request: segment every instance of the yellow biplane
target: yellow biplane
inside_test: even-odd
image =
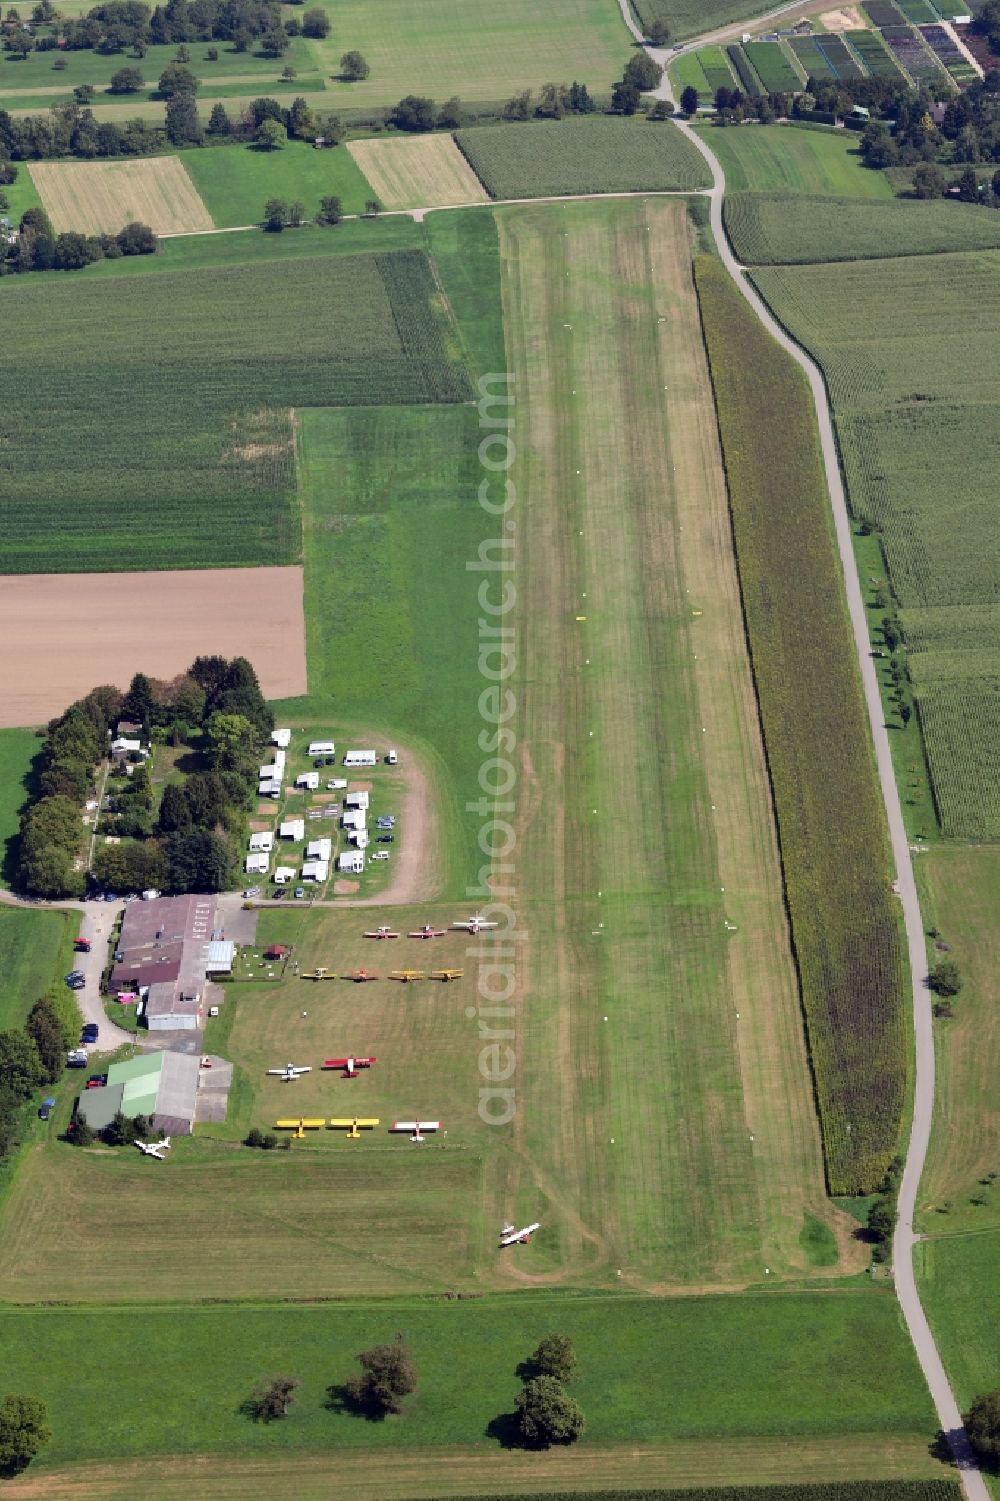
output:
[[[390,978],[405,983],[426,979],[426,974],[422,971],[404,969],[390,972]]]
[[[310,980],[320,981],[323,980],[332,980],[336,978],[335,974],[327,967],[318,967],[315,969],[301,974],[300,978]]]

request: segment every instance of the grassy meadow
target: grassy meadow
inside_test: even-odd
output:
[[[681,191],[708,187],[710,180],[705,163],[694,147],[667,122],[652,122],[636,117],[583,116],[516,126],[506,125],[476,127],[456,132],[456,141],[492,197],[498,199],[637,190]]]
[[[77,919],[75,915],[56,911],[38,911],[0,907],[0,969],[5,979],[0,995],[0,1031],[22,1025],[35,1001],[51,986],[63,964],[71,961],[71,940],[75,936]]]
[[[1000,835],[1000,781],[997,649],[1000,645],[997,538],[994,511],[994,428],[1000,300],[997,253],[983,253],[911,257],[846,265],[767,269],[756,273],[757,284],[788,328],[821,361],[830,387],[853,512],[878,530],[901,618],[942,829],[947,835],[977,840]]]
[[[728,194],[751,192],[889,200],[895,196],[886,174],[865,167],[854,133],[814,130],[782,125],[769,125],[743,129],[701,127],[702,134],[724,169]]]
[[[318,212],[321,197],[340,195],[344,214],[360,214],[373,191],[345,147],[320,150],[308,143],[291,141],[279,152],[262,152],[251,147],[230,146],[181,152],[179,156],[218,228],[261,223],[265,204],[272,197],[303,201],[310,216]]]
[[[374,253],[344,256],[337,232],[290,237],[299,253],[292,266],[262,255],[261,236],[252,263],[217,255],[200,271],[152,259],[148,283],[127,274],[59,279],[59,273],[16,279],[5,296],[5,362],[19,371],[1,420],[8,477],[2,502],[7,568],[24,572],[276,563],[297,558],[301,541],[293,503],[294,469],[290,407],[322,405],[462,401],[471,392],[425,256],[417,250],[381,253],[377,234],[368,243]],[[71,515],[63,503],[68,489],[75,498]],[[109,485],[117,504],[108,509]]]
[[[960,1408],[964,1411],[975,1396],[1000,1385],[1000,1371],[995,1334],[1000,1308],[1000,1232],[995,1226],[984,1233],[936,1235],[917,1245],[914,1253],[920,1291],[924,1306]]]
[[[456,94],[466,101],[502,101],[528,87],[537,90],[547,81],[579,80],[598,92],[607,94],[629,56],[630,40],[616,8],[598,0],[550,0],[542,7],[529,0],[510,0],[500,9],[486,0],[436,0],[432,7],[419,0],[381,0],[376,9],[365,0],[323,0],[333,25],[327,40],[310,44],[325,77],[329,108],[392,105],[409,92],[430,96],[440,103]],[[345,50],[359,50],[371,65],[368,79],[350,84],[340,81],[340,59]]]
[[[729,538],[728,515],[708,376],[689,271],[689,228],[684,205],[657,201],[507,209],[498,212],[515,388],[519,672],[515,678],[521,784],[516,884],[526,926],[517,1088],[525,1100],[514,1135],[544,1181],[560,1184],[561,1263],[598,1260],[661,1286],[754,1280],[810,1265],[800,1238],[807,1210],[839,1226],[823,1195],[821,1155],[781,901],[779,870]],[[842,1254],[851,1265],[859,1249],[842,1233]],[[550,1254],[547,1236],[529,1249],[531,1258]]]
[[[28,799],[28,782],[33,762],[40,749],[40,742],[32,729],[9,729],[0,731],[0,885],[7,885],[14,874],[14,853],[13,844],[17,836],[21,812]]]
[[[55,1438],[31,1476],[40,1483],[46,1468],[63,1463],[167,1455],[286,1456],[323,1449],[333,1471],[336,1455],[360,1452],[391,1465],[394,1452],[422,1449],[431,1467],[438,1449],[457,1446],[491,1456],[495,1481],[502,1481],[506,1461],[489,1426],[512,1411],[519,1384],[515,1372],[543,1334],[555,1327],[573,1337],[580,1363],[574,1393],[589,1419],[584,1446],[599,1464],[603,1447],[621,1441],[636,1447],[670,1438],[699,1440],[771,1436],[791,1443],[834,1434],[850,1448],[852,1434],[863,1434],[877,1453],[881,1440],[931,1433],[933,1417],[890,1293],[764,1294],[742,1298],[559,1297],[538,1289],[463,1302],[425,1299],[187,1308],[181,1324],[175,1307],[25,1309],[0,1311],[7,1380],[16,1391],[27,1387],[49,1403]],[[371,1424],[330,1403],[326,1393],[356,1370],[355,1352],[399,1332],[409,1341],[420,1383],[402,1418]],[[239,1409],[262,1376],[288,1370],[302,1381],[297,1403],[285,1423],[254,1424]],[[125,1368],[157,1371],[156,1402],[126,1403],[105,1374],[109,1348]],[[685,1352],[683,1359],[664,1359],[670,1350]]]
[[[993,249],[1000,248],[1000,215],[982,212],[978,206],[950,201],[926,202],[903,200],[880,202],[856,199],[783,194],[737,193],[725,199],[725,226],[736,256],[746,265],[822,263]]]
[[[935,1127],[921,1188],[922,1228],[936,1234],[1000,1228],[1000,1190],[991,1174],[1000,1173],[1000,1113],[993,1086],[1000,1055],[1000,1026],[997,1021],[1000,996],[1000,955],[996,926],[997,903],[1000,899],[1000,850],[986,846],[970,847],[937,847],[919,862],[926,923],[937,928],[963,978],[962,990],[953,1003],[955,1016],[936,1021],[936,1080]],[[931,962],[942,956],[932,949]]]
[[[877,1190],[897,1147],[906,1074],[902,952],[889,886],[890,861],[884,816],[868,746],[868,731],[828,512],[828,501],[811,401],[805,378],[766,333],[714,259],[698,262],[697,276],[723,442],[743,596],[782,845],[787,897],[800,974],[831,1190],[838,1194]],[[783,413],[779,428],[768,417],[777,409]]]

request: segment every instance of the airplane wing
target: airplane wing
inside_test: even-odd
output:
[[[301,1067],[293,1067],[290,1071],[295,1075],[303,1074],[312,1071],[310,1066],[303,1066]]]
[[[350,1061],[348,1058],[340,1058],[338,1059],[329,1059],[325,1060],[322,1066],[325,1069],[337,1069],[346,1068]]]

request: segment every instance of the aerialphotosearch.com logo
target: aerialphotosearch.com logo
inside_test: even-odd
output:
[[[489,517],[501,519],[499,534],[481,541],[476,559],[466,563],[467,571],[481,575],[478,591],[478,670],[484,684],[477,703],[483,724],[477,743],[483,758],[477,775],[481,796],[465,808],[482,819],[477,843],[486,860],[466,895],[485,904],[481,915],[494,926],[472,933],[477,942],[467,950],[467,959],[477,961],[477,1006],[467,1007],[466,1016],[478,1020],[480,1089],[478,1110],[482,1121],[498,1127],[509,1123],[515,1115],[515,996],[517,988],[517,944],[525,938],[513,911],[516,832],[511,820],[516,808],[516,696],[508,684],[516,669],[516,629],[510,618],[518,600],[514,578],[516,488],[509,474],[516,456],[513,438],[513,374],[486,374],[479,381],[479,459],[484,475],[478,487],[478,503]]]

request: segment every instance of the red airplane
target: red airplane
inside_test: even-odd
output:
[[[356,1077],[358,1069],[368,1068],[378,1061],[373,1055],[369,1057],[349,1057],[325,1060],[322,1066],[324,1070],[342,1070],[346,1078]]]
[[[374,972],[369,971],[363,968],[358,969],[345,975],[342,977],[357,983],[363,983],[369,981],[377,980],[380,977]]]
[[[372,931],[366,931],[363,936],[369,938],[378,940],[389,939],[394,939],[400,936],[398,932],[392,930],[387,927],[380,927],[376,930]]]
[[[412,938],[425,939],[431,939],[439,937],[446,936],[448,930],[443,930],[435,929],[428,925],[424,925],[419,930],[410,932],[408,936]]]

